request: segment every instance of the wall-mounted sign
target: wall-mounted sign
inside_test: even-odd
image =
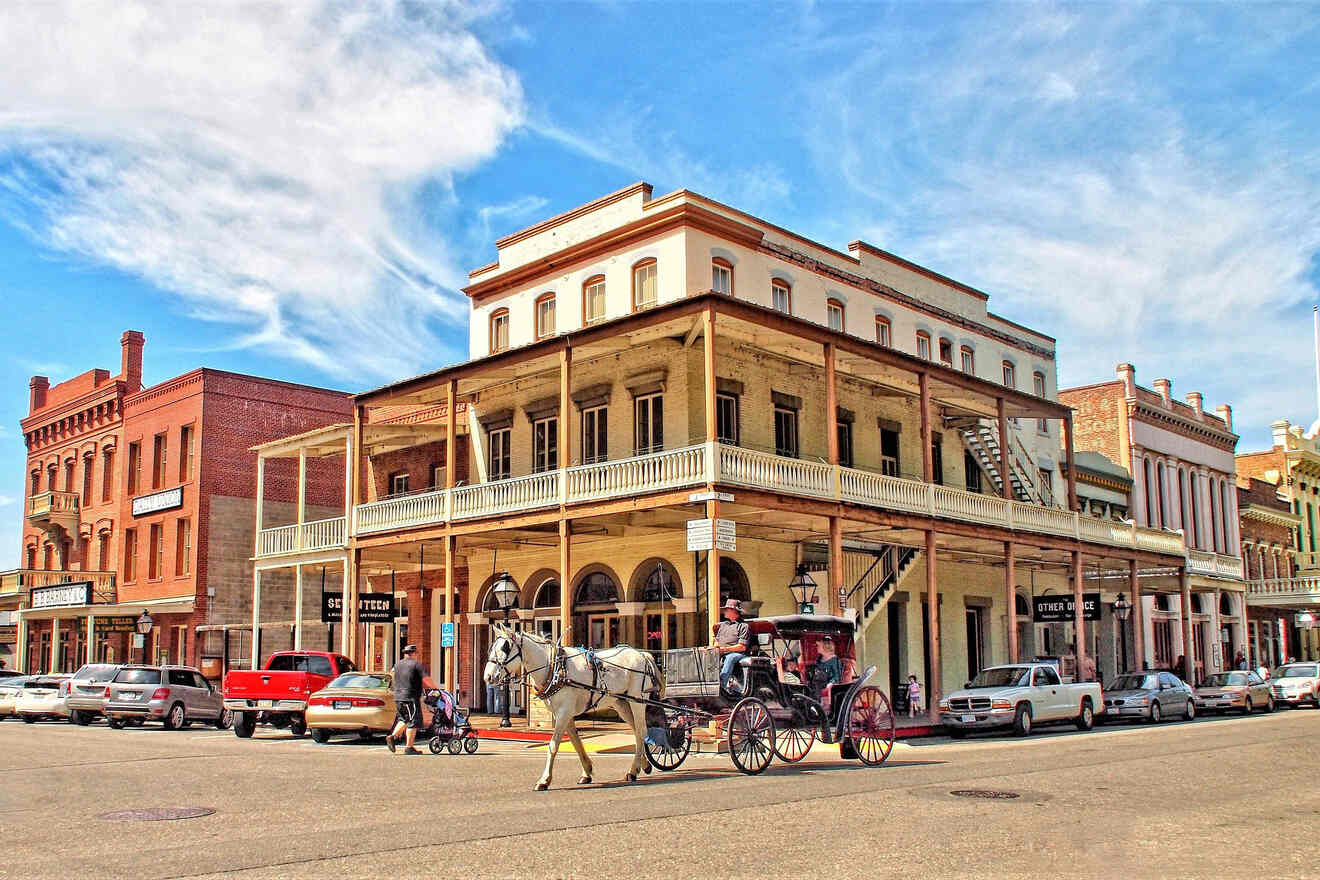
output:
[[[1073,595],[1045,595],[1033,597],[1033,620],[1038,623],[1071,622],[1075,620],[1075,603]],[[1099,621],[1101,617],[1100,605],[1101,601],[1100,593],[1083,593],[1083,620],[1088,621]]]
[[[133,616],[114,616],[105,618],[97,617],[94,622],[95,632],[98,634],[135,632],[138,618]]]
[[[454,647],[455,643],[455,624],[452,622],[443,622],[441,633],[441,647]]]
[[[729,552],[736,552],[736,524],[733,520],[718,519],[714,520],[706,519],[687,520],[687,551],[692,552],[708,551],[712,549]]]
[[[183,486],[173,488],[134,498],[132,502],[132,515],[138,516],[181,507],[183,503]]]
[[[358,623],[391,623],[395,618],[396,612],[394,595],[387,593],[366,593],[358,595]],[[321,621],[325,623],[343,623],[343,601],[341,593],[322,592]]]
[[[31,608],[36,609],[55,607],[87,605],[92,604],[92,582],[78,582],[31,589]]]
[[[321,623],[341,623],[343,618],[343,601],[341,593],[322,592],[321,600]]]

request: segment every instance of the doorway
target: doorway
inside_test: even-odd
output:
[[[906,712],[908,699],[903,672],[902,649],[904,645],[903,630],[905,605],[891,600],[886,606],[887,616],[887,635],[889,686],[889,691],[895,706],[895,711]]]
[[[588,615],[588,625],[587,632],[588,648],[595,650],[601,650],[612,647],[619,641],[619,614],[613,613]]]
[[[984,647],[984,610],[980,607],[966,607],[967,671],[969,681],[975,679],[983,667]]]

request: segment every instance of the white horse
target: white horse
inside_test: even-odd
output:
[[[562,648],[562,664],[556,677],[556,646],[544,637],[511,630],[497,623],[483,678],[487,685],[500,686],[510,679],[521,677],[530,683],[536,696],[542,699],[553,717],[554,729],[548,749],[545,770],[535,787],[537,791],[548,790],[552,779],[553,766],[562,737],[567,733],[581,761],[582,773],[579,784],[592,782],[592,766],[574,722],[575,718],[598,705],[613,709],[633,730],[635,738],[634,761],[624,780],[634,783],[642,771],[649,773],[652,768],[643,748],[646,732],[645,707],[628,699],[660,699],[663,681],[651,655],[625,645],[593,653],[598,662],[593,665],[589,652],[581,648]]]

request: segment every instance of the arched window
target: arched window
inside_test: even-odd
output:
[[[605,278],[602,274],[587,279],[583,285],[583,324],[590,324],[604,319],[606,312],[606,291]]]
[[[712,260],[712,285],[711,289],[715,292],[727,295],[733,295],[733,266],[728,260],[717,257]]]
[[[682,589],[676,571],[664,560],[653,558],[641,563],[633,577],[634,590],[640,601],[649,604],[671,601],[682,595]]]
[[[495,354],[509,349],[509,310],[505,307],[492,312],[490,319],[490,353]]]
[[[916,336],[917,357],[926,360],[931,360],[931,337],[929,333],[925,331],[917,331]]]
[[[772,280],[772,306],[774,310],[787,314],[792,314],[791,289],[789,282],[777,278]]]
[[[555,334],[556,330],[556,307],[555,294],[550,291],[539,296],[535,302],[535,326],[537,339],[544,339]]]
[[[827,322],[829,329],[840,332],[845,331],[845,308],[843,303],[839,299],[829,298],[826,303],[827,315]]]
[[[1197,476],[1195,471],[1190,471],[1188,476],[1189,484],[1190,513],[1191,517],[1190,522],[1191,527],[1190,532],[1192,539],[1192,546],[1197,549],[1201,549],[1200,528],[1200,518],[1197,487]]]
[[[1156,487],[1158,495],[1158,504],[1159,522],[1160,528],[1168,528],[1168,522],[1165,498],[1165,468],[1162,462],[1157,465],[1157,482]]]
[[[658,265],[656,259],[652,258],[641,261],[633,266],[632,273],[632,301],[634,310],[654,306],[658,301]]]
[[[953,346],[952,341],[947,338],[940,338],[938,346],[939,356],[939,360],[947,366],[952,367],[953,362],[952,359]]]
[[[975,374],[974,352],[972,347],[963,345],[960,349],[960,367],[963,372],[969,374]]]
[[[1208,481],[1208,491],[1210,511],[1210,533],[1212,549],[1217,553],[1221,551],[1220,538],[1220,520],[1217,494],[1213,481]]]
[[[1002,378],[1004,386],[1010,388],[1016,388],[1015,366],[1011,361],[1005,360],[1001,363],[1002,373]]]
[[[746,602],[751,600],[750,584],[746,574],[741,565],[732,558],[727,556],[721,556],[719,561],[720,581],[720,600],[721,604],[731,598]]]
[[[1230,498],[1225,480],[1219,480],[1221,520],[1223,527],[1223,534],[1222,545],[1226,554],[1233,531],[1230,507]]]
[[[890,319],[881,315],[877,315],[875,320],[876,326],[876,342],[881,345],[887,347],[891,346],[891,333],[892,329]]]
[[[1219,612],[1223,616],[1233,617],[1233,603],[1231,594],[1227,592],[1222,592],[1220,598],[1220,605]]]
[[[534,608],[556,608],[560,605],[561,599],[560,583],[558,579],[551,578],[543,582],[538,588],[534,598]]]
[[[1046,395],[1046,381],[1043,372],[1035,371],[1032,376],[1033,384],[1033,392],[1037,397],[1044,398]],[[1047,433],[1047,425],[1045,419],[1037,419],[1037,428],[1039,433],[1043,434]]]
[[[595,571],[588,574],[579,581],[574,598],[574,607],[608,605],[618,602],[619,596],[617,584],[608,573],[601,571]]]
[[[1154,496],[1154,481],[1150,458],[1144,458],[1143,463],[1143,470],[1146,507],[1146,526],[1153,528],[1157,527],[1157,509]]]
[[[1032,613],[1030,605],[1024,596],[1019,593],[1015,595],[1015,602],[1016,614],[1019,619],[1031,619]]]

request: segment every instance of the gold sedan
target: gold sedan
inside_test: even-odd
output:
[[[390,674],[355,672],[342,673],[324,688],[310,695],[305,715],[307,725],[315,742],[324,744],[335,734],[356,733],[363,741],[390,731],[394,725],[396,712]]]

